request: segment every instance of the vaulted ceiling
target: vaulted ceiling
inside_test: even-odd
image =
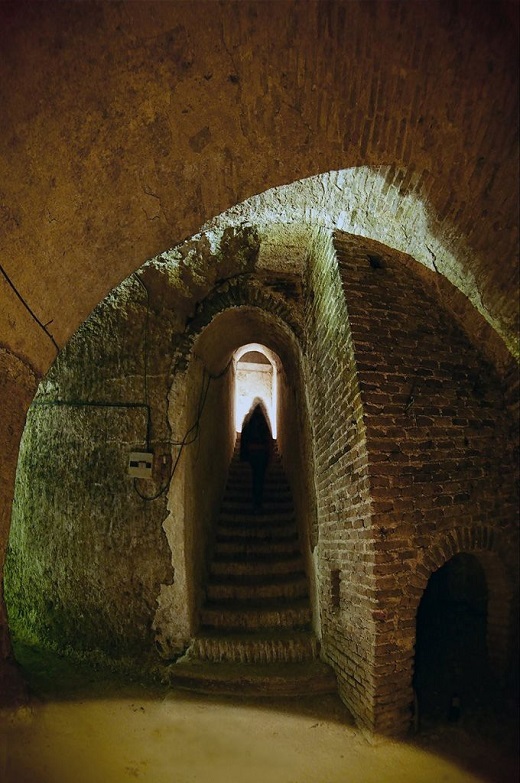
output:
[[[149,258],[174,245],[231,207],[230,220],[254,219],[262,223],[319,222],[369,236],[408,253],[446,277],[466,295],[513,353],[517,353],[518,229],[518,5],[514,2],[379,2],[290,0],[246,2],[19,2],[0,3],[0,344],[42,374],[69,337],[107,292]],[[234,206],[269,189],[290,184],[251,206]]]

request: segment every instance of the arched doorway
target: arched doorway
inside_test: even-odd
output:
[[[260,399],[264,404],[269,420],[273,436],[276,440],[277,435],[278,413],[277,409],[278,393],[278,373],[280,362],[279,357],[263,345],[256,343],[250,343],[239,348],[234,354],[235,376],[235,424],[237,432],[241,431],[243,421],[255,399]]]
[[[298,536],[310,585],[313,631],[317,631],[319,614],[317,605],[314,565],[310,546],[312,515],[315,506],[309,474],[307,415],[300,346],[292,323],[257,306],[226,307],[215,313],[209,308],[210,318],[195,324],[197,328],[183,346],[186,353],[176,370],[169,394],[169,421],[175,441],[180,441],[193,422],[197,422],[197,438],[185,444],[169,489],[169,506],[171,513],[163,524],[171,545],[173,567],[176,576],[172,583],[161,586],[159,606],[154,622],[157,646],[164,658],[175,657],[199,629],[202,609],[208,589],[208,576],[212,568],[215,538],[238,431],[253,399],[260,396],[268,411],[272,433],[279,436],[278,447],[293,495]],[[243,395],[244,415],[237,413],[236,400]],[[178,444],[172,456],[174,464],[177,460]],[[241,466],[249,477],[249,465]],[[230,541],[224,543],[229,550]]]
[[[417,615],[414,686],[417,700],[418,716],[422,722],[437,722],[475,716],[497,706],[498,694],[496,677],[491,666],[488,648],[488,586],[485,571],[476,555],[459,553],[431,575],[420,603]]]

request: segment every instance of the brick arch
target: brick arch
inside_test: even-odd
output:
[[[447,563],[458,554],[470,554],[476,557],[484,571],[488,592],[487,635],[489,661],[498,675],[504,674],[508,662],[509,646],[509,631],[513,593],[513,588],[507,572],[506,559],[503,554],[505,544],[501,539],[500,533],[488,526],[465,526],[446,532],[435,537],[430,548],[424,551],[424,555],[417,568],[417,579],[410,582],[409,597],[409,605],[416,619],[420,602],[432,574]],[[415,637],[415,626],[413,630]]]
[[[184,333],[175,340],[172,367],[173,372],[186,370],[196,340],[213,320],[217,316],[226,310],[234,308],[250,308],[259,309],[285,324],[293,335],[300,347],[304,348],[304,336],[303,325],[295,309],[290,306],[281,294],[272,289],[262,285],[252,275],[246,275],[234,281],[228,281],[214,289],[199,305],[196,314],[187,327]]]
[[[395,614],[390,610],[382,612],[384,624],[380,628],[376,645],[376,663],[381,658],[382,668],[376,687],[376,702],[380,702],[380,723],[385,725],[385,711],[389,712],[392,733],[406,732],[409,727],[413,700],[413,676],[415,660],[416,620],[420,602],[432,574],[458,554],[470,554],[475,556],[484,569],[488,591],[487,639],[489,659],[496,674],[501,678],[505,675],[509,661],[510,643],[509,633],[511,624],[514,587],[506,566],[506,536],[486,525],[470,525],[433,535],[428,546],[420,550],[408,579],[402,578],[399,588],[399,599],[395,606]],[[390,638],[399,639],[395,649],[395,664],[389,672],[387,665],[385,647]],[[392,707],[388,710],[390,692]]]

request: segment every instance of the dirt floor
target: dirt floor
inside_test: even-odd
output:
[[[25,663],[33,695],[28,707],[0,712],[0,780],[4,783],[273,783],[475,783],[479,781],[514,783],[518,780],[517,750],[510,723],[507,730],[495,721],[492,732],[462,718],[457,724],[439,723],[425,727],[411,742],[397,742],[367,737],[355,727],[353,720],[338,698],[329,696],[273,701],[197,695],[126,680],[57,658],[47,657]]]

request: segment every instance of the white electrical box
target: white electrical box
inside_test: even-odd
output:
[[[128,474],[131,476],[137,478],[145,478],[152,479],[153,460],[153,452],[133,452],[129,454]]]

